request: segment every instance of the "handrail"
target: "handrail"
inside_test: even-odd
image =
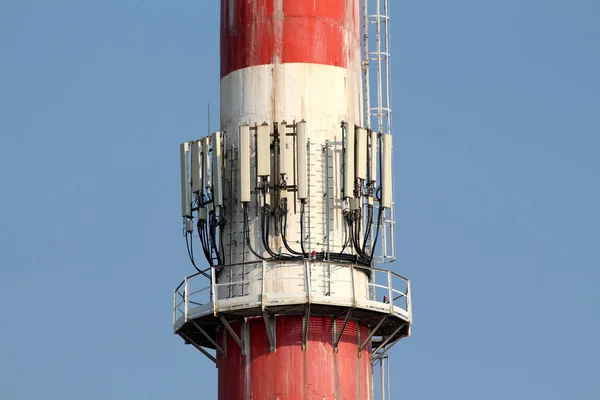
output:
[[[201,313],[210,312],[216,315],[223,309],[240,308],[247,307],[248,294],[235,290],[235,294],[221,288],[250,285],[258,285],[252,292],[256,295],[278,296],[289,292],[284,289],[272,291],[268,282],[274,280],[290,281],[296,280],[303,288],[299,290],[304,293],[308,302],[321,301],[326,298],[335,301],[350,301],[349,307],[369,308],[386,312],[392,315],[400,313],[411,319],[410,281],[397,273],[388,270],[351,263],[343,263],[323,261],[298,260],[298,261],[284,261],[273,263],[261,261],[254,261],[234,264],[225,267],[253,265],[259,270],[259,274],[251,276],[242,275],[241,280],[216,283],[216,272],[223,269],[223,266],[211,266],[211,281],[199,288],[195,278],[202,274],[196,273],[185,278],[173,293],[173,325],[187,321],[197,315],[196,307],[203,307]],[[349,276],[343,275],[338,279],[320,275],[319,267],[324,264],[348,268]],[[299,275],[289,276],[270,276],[271,272],[284,267],[298,267]],[[320,293],[322,282],[338,283],[341,291],[335,294],[337,290]],[[367,279],[357,279],[365,270],[370,272]],[[264,298],[260,301],[265,308]],[[383,301],[379,296],[384,295]],[[235,299],[241,300],[236,303]],[[360,275],[355,272],[360,271]]]
[[[382,272],[387,274],[388,272],[392,275],[405,281],[409,281],[407,278],[395,272],[388,270],[375,267],[369,267],[354,263],[348,263],[324,260],[315,260],[314,263],[341,266],[353,266],[353,268],[368,271],[375,271]],[[220,270],[225,268],[229,268],[237,266],[250,265],[255,265],[257,266],[263,262],[259,260],[257,261],[250,261],[230,264],[228,265],[216,265],[211,268],[211,275],[213,275],[215,270]],[[290,261],[292,260],[275,260],[271,263],[276,263],[279,267],[289,264],[293,266],[298,266],[298,260]],[[198,272],[185,278],[175,290],[177,291],[184,284],[186,279],[190,279],[202,274]],[[214,275],[213,277],[213,281],[215,279]]]
[[[194,274],[187,277],[179,284],[175,290],[176,291],[178,291],[184,284],[186,280],[186,279],[190,279],[198,275],[201,275],[201,272],[198,272]]]
[[[185,281],[185,287],[184,296],[185,304],[184,308],[185,314],[184,314],[186,322],[188,320],[189,310],[189,279],[186,278]]]

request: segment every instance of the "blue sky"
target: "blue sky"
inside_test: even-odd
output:
[[[393,398],[428,399],[599,399],[600,275],[600,183],[600,47],[599,2],[592,0],[462,0],[392,1],[393,98],[396,158],[397,246],[399,259],[391,268],[413,280],[414,335],[392,350]],[[183,0],[28,1],[2,0],[0,6],[0,180],[3,194],[0,200],[0,399],[113,399],[216,398],[216,371],[210,362],[171,333],[171,290],[191,271],[181,233],[179,213],[178,143],[206,133],[206,104],[211,101],[213,121],[219,121],[218,2]]]

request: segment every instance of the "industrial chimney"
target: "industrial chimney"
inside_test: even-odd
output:
[[[376,264],[394,262],[392,178],[393,169],[389,75],[389,22],[387,0],[221,0],[221,130],[205,137],[181,144],[182,217],[188,253],[197,273],[186,278],[174,291],[174,331],[213,361],[218,369],[219,400],[238,399],[373,399],[374,393],[373,364],[380,363],[383,379],[387,350],[400,339],[409,335],[411,320],[410,281],[393,272],[376,268]],[[379,390],[383,399],[390,395],[387,383]]]

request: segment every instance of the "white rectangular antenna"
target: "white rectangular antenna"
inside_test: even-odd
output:
[[[369,179],[370,183],[374,183],[376,181],[377,173],[377,137],[378,135],[376,131],[371,131],[370,150],[371,148],[370,155],[370,164]]]
[[[209,136],[201,140],[202,148],[202,167],[203,171],[202,172],[204,184],[205,188],[209,188],[211,185],[210,162]]]
[[[344,173],[343,180],[344,184],[343,188],[344,192],[344,197],[353,197],[354,187],[354,179],[355,167],[354,163],[355,157],[355,126],[351,123],[344,123],[345,133],[345,138],[344,142],[345,146],[344,153],[344,162],[343,169]]]
[[[265,123],[257,127],[257,147],[256,151],[257,167],[257,176],[269,176],[271,173],[271,154],[270,145],[271,139],[269,125]]]
[[[213,187],[212,191],[213,195],[213,203],[215,207],[223,205],[223,191],[222,168],[223,155],[222,146],[222,132],[217,132],[212,135],[212,181]]]
[[[202,179],[201,156],[201,151],[198,140],[191,143],[191,160],[192,190],[193,193],[197,193],[202,191]]]
[[[308,197],[307,178],[307,146],[306,123],[304,120],[296,124],[297,130],[297,186],[298,198],[305,201]]]
[[[278,128],[279,140],[279,171],[280,175],[287,175],[287,146],[286,127],[286,123],[285,121],[280,124]]]
[[[180,153],[181,175],[181,195],[182,217],[191,217],[191,200],[190,193],[189,170],[188,158],[189,152],[189,143],[185,142],[180,145]]]
[[[239,155],[240,187],[240,200],[242,203],[246,203],[250,202],[251,190],[250,165],[250,127],[247,125],[243,125],[239,127]]]
[[[367,177],[367,166],[368,162],[367,153],[367,131],[362,128],[358,128],[355,133],[356,133],[356,153],[355,166],[356,178],[360,179],[364,181]]]
[[[391,134],[382,134],[382,166],[381,189],[381,207],[387,208],[391,208],[392,198],[392,149],[392,138]]]

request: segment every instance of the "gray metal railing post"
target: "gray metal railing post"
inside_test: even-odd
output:
[[[410,280],[407,280],[407,288],[406,295],[407,311],[409,319],[412,323],[412,310],[411,295],[411,291]]]
[[[393,314],[394,300],[393,295],[392,284],[391,271],[387,271],[388,279],[388,287],[389,299],[388,297],[389,304],[390,314]]]
[[[311,297],[311,287],[310,276],[309,265],[307,260],[304,260],[304,271],[306,284],[305,287],[308,302],[309,301],[310,303]]]
[[[213,308],[214,315],[216,315],[218,309],[217,302],[216,287],[216,283],[215,266],[211,267],[211,293]]]
[[[176,289],[173,294],[173,326],[175,331],[175,324],[177,320],[177,300],[178,292]]]
[[[266,261],[262,260],[262,275],[261,296],[261,307],[262,311],[265,311],[265,302],[264,302],[266,290]]]
[[[375,270],[372,274],[372,279],[371,284],[369,287],[369,295],[370,300],[378,301],[377,300],[377,286],[376,288],[377,280],[377,272],[379,272]]]
[[[188,321],[189,307],[189,282],[188,278],[185,278],[184,293],[184,318],[186,322]]]
[[[353,265],[350,265],[351,280],[352,290],[352,306],[353,308],[356,307],[356,303],[355,284],[355,270]],[[368,282],[367,285],[367,290],[369,290],[368,286]]]

